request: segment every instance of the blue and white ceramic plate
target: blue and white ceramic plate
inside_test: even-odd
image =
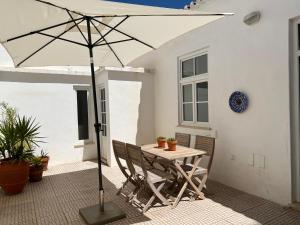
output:
[[[248,99],[247,95],[241,92],[237,91],[232,93],[229,99],[229,103],[231,110],[237,113],[241,113],[245,111],[247,109],[248,105]]]

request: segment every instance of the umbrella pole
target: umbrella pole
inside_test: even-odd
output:
[[[88,35],[89,48],[90,62],[91,73],[92,83],[93,101],[94,107],[95,121],[94,128],[95,126],[96,140],[97,153],[98,165],[98,171],[99,191],[99,203],[101,211],[104,212],[104,193],[102,181],[102,175],[101,158],[101,154],[100,137],[101,125],[99,122],[98,116],[97,97],[96,91],[95,76],[95,72],[93,58],[93,47],[91,44],[91,36],[89,32]]]
[[[104,192],[102,180],[101,155],[100,137],[101,125],[98,118],[97,97],[96,90],[95,73],[93,55],[93,45],[91,35],[91,18],[86,16],[87,26],[88,40],[88,44],[90,59],[90,63],[92,83],[93,98],[95,118],[95,122],[96,142],[98,162],[98,169],[99,191],[99,203],[93,206],[88,207],[79,209],[79,213],[88,225],[95,225],[106,224],[115,221],[119,220],[126,217],[126,214],[121,210],[115,204],[111,202],[106,202],[104,205]]]

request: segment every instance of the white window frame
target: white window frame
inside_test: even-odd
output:
[[[208,48],[204,48],[204,49],[196,51],[180,57],[178,59],[178,91],[179,113],[179,125],[188,126],[201,127],[208,128],[210,127],[209,122],[198,122],[197,119],[197,104],[196,95],[197,97],[196,88],[196,84],[199,83],[208,82],[209,72],[209,66],[207,70],[207,73],[197,75],[189,76],[191,77],[182,78],[182,62],[203,55],[207,54],[207,67],[209,64],[209,55]],[[183,86],[188,84],[192,84],[193,109],[193,121],[184,121],[183,118]],[[196,70],[195,65],[196,65],[194,62],[194,74]],[[208,100],[208,106],[209,104],[209,98]],[[208,85],[209,87],[209,82]]]
[[[88,111],[88,121],[89,131],[89,135],[88,139],[80,140],[79,140],[77,135],[77,140],[74,145],[75,148],[82,147],[85,145],[89,144],[93,144],[93,126],[91,121],[93,120],[91,111],[92,113],[91,91],[91,87],[88,85],[77,85],[73,86],[73,91],[74,89],[77,95],[77,91],[87,91],[87,95]],[[77,119],[78,121],[78,115],[76,112]],[[77,106],[76,104],[76,108],[77,110]]]
[[[100,86],[99,88],[99,92],[100,108],[100,118],[101,124],[105,126],[106,130],[105,128],[105,132],[106,133],[102,132],[102,136],[107,137],[107,130],[108,126],[107,121],[107,113],[108,115],[107,110],[107,90],[105,86]],[[106,99],[102,100],[101,95],[101,91],[104,90],[104,94],[105,98]],[[105,114],[105,118],[106,122],[104,123],[103,124],[102,118],[102,114]],[[106,105],[105,106],[105,112],[101,111],[103,110],[102,108],[102,104]]]
[[[300,200],[300,153],[299,149],[300,145],[300,121],[299,100],[300,96],[299,83],[299,76],[300,64],[299,66],[300,50],[298,32],[298,24],[300,24],[300,17],[290,23],[292,32],[291,34],[290,57],[292,66],[291,69],[290,85],[291,91],[291,109],[290,107],[291,113],[291,143],[292,177],[292,202],[299,202]]]

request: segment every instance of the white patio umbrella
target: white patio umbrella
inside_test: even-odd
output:
[[[104,199],[102,182],[100,142],[99,134],[101,130],[101,125],[98,120],[94,65],[103,66],[123,67],[141,55],[158,48],[165,43],[185,33],[222,17],[227,14],[221,13],[216,14],[202,13],[193,11],[162,8],[120,3],[101,0],[50,0],[46,1],[38,0],[1,0],[0,15],[0,41],[11,57],[16,67],[66,66],[67,65],[81,66],[90,65],[91,72],[95,118],[95,126],[98,162],[99,186],[99,204],[80,210],[80,214],[88,224],[101,224],[113,221],[125,217],[124,213],[111,203],[106,203],[104,208]]]

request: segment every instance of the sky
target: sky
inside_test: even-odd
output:
[[[193,0],[108,0],[110,1],[121,2],[125,3],[138,4],[144,5],[155,6],[171,8],[176,8],[180,9],[184,8],[184,6],[188,4]]]
[[[171,8],[183,9],[185,5],[189,4],[192,0],[108,0],[111,1],[127,3],[154,6]],[[9,66],[9,67],[13,66],[13,64],[11,59],[8,55],[6,51],[4,50],[3,46],[0,45],[0,66]]]

